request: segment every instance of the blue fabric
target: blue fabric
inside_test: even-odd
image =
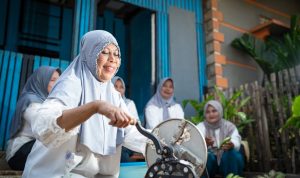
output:
[[[207,162],[206,166],[209,176],[209,177],[213,177],[217,174],[221,174],[223,178],[224,176],[225,178],[228,174],[232,173],[235,175],[243,176],[242,175],[244,167],[244,159],[241,153],[240,152],[235,150],[236,149],[232,149],[228,151],[224,151],[222,155],[220,166],[218,166],[217,162],[217,158],[215,154],[213,152],[209,151],[208,152]],[[204,172],[202,178],[206,177]]]

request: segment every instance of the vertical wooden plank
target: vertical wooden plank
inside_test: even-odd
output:
[[[272,97],[272,86],[267,77],[265,77],[265,89],[267,104],[267,113],[269,120],[269,131],[271,138],[269,139],[273,139],[275,143],[271,149],[273,155],[278,155],[276,156],[283,154],[278,148],[280,148],[281,147],[279,138],[280,138],[278,130],[275,123],[276,123],[276,118],[274,114],[275,111],[273,111],[273,103],[274,101]],[[276,163],[278,167],[282,167],[282,161],[279,160],[281,159],[276,159]]]
[[[278,130],[283,124],[283,114],[282,109],[280,104],[280,100],[279,96],[282,96],[280,91],[277,91],[276,76],[276,74],[271,74],[271,78],[273,93],[274,99],[275,101],[276,113],[278,113],[278,119],[279,123]],[[283,152],[284,153],[288,153],[288,149],[287,149],[286,145],[288,145],[286,137],[286,131],[284,131],[280,134],[281,142],[281,148]],[[290,164],[288,159],[285,155],[284,158],[283,157],[285,167],[287,167],[289,163]],[[282,79],[280,80],[279,78],[279,88],[282,87]],[[279,75],[281,75],[280,72]]]
[[[59,59],[53,58],[51,58],[50,65],[50,66],[55,67],[59,67],[60,63]]]
[[[9,51],[5,51],[4,53],[2,65],[1,72],[0,89],[0,114],[2,119],[2,113],[3,115],[2,108],[4,101],[3,99],[5,94],[5,87],[6,79],[8,71],[8,67],[10,55],[10,52]]]
[[[34,70],[34,68],[35,56],[31,55],[30,56],[28,59],[29,60],[28,63],[28,67],[26,77],[27,80],[33,72]]]
[[[2,50],[0,50],[0,70],[2,67],[3,59],[4,51]],[[0,73],[0,79],[1,77],[1,71]]]
[[[69,63],[69,61],[61,60],[60,63],[60,69],[63,71],[68,67]]]
[[[292,100],[291,83],[289,73],[287,69],[284,69],[283,72],[283,86],[285,90],[285,95],[286,93],[285,97],[286,95],[288,100],[287,103],[288,101],[288,106],[291,106],[292,104]],[[290,109],[285,110],[287,111],[286,115],[290,115]]]
[[[268,154],[268,146],[265,146],[269,143],[265,144],[268,140],[269,142],[267,134],[265,132],[264,119],[265,115],[263,103],[261,99],[262,99],[262,91],[260,87],[259,85],[258,87],[258,83],[257,80],[254,84],[255,89],[256,93],[256,110],[258,118],[257,118],[259,134],[260,136],[259,140],[261,145],[261,151],[263,155],[261,158],[262,158],[263,163],[263,167],[264,171],[268,171],[270,166],[268,158],[269,158]]]
[[[34,61],[33,71],[40,67],[41,63],[40,65],[41,61],[41,57],[39,56],[35,56]]]
[[[292,67],[294,68],[289,69],[289,71],[291,78],[291,82],[292,94],[293,98],[299,95],[300,93],[299,86],[300,88],[299,84],[300,78],[298,79],[297,80],[296,71],[296,67]],[[300,133],[296,131],[294,132],[295,134],[296,148],[300,148]],[[299,150],[297,155],[295,155],[294,159],[299,160],[300,160],[300,155]],[[295,170],[292,171],[296,172],[299,172],[300,168],[295,167]]]
[[[48,57],[42,57],[41,60],[41,65],[39,66],[49,66],[50,64],[50,58]]]
[[[21,74],[22,66],[22,54],[17,54],[15,64],[15,69],[14,67],[12,86],[11,95],[9,103],[8,118],[7,116],[8,122],[7,120],[5,135],[5,143],[9,138],[9,134],[11,122],[13,115],[15,111],[18,95],[19,83]],[[5,144],[4,145],[5,147]]]
[[[24,84],[25,85],[27,79],[26,75],[27,77],[28,63],[30,55],[23,55],[23,62],[21,70],[22,76],[19,82],[19,84],[20,88],[23,88]],[[20,96],[22,89],[19,90],[18,94],[19,93]]]
[[[250,129],[252,128],[248,126],[250,125],[246,125],[243,130],[240,134],[242,138],[242,140],[246,140],[248,143],[249,149],[253,149],[249,147],[252,146],[251,142],[251,139],[248,139],[253,135],[251,134],[250,134],[252,130]],[[245,85],[240,85],[239,89],[241,92],[240,100],[243,100],[248,97],[247,93],[246,92],[246,85],[248,84],[243,84]],[[241,108],[240,111],[245,113],[247,116],[248,119],[250,117],[250,113],[248,109],[249,103],[249,102]],[[245,171],[250,171],[251,169],[249,165],[250,161],[250,158],[245,157],[245,161],[248,163],[246,167],[245,165]],[[250,154],[250,152],[249,151],[249,156],[254,156]],[[239,121],[240,123],[240,120]]]
[[[262,135],[261,115],[260,101],[259,98],[258,89],[256,84],[254,83],[251,84],[253,91],[252,96],[254,100],[253,106],[255,107],[254,111],[255,121],[256,119],[256,124],[257,128],[255,134],[256,132],[256,143],[257,149],[256,153],[258,156],[259,163],[258,161],[258,163],[259,167],[264,169],[264,159],[263,152],[264,148],[263,147],[264,141]]]
[[[251,165],[252,169],[250,170],[259,170],[256,168],[259,163],[257,163],[259,159],[259,157],[257,153],[259,149],[258,146],[258,141],[256,132],[257,130],[256,124],[257,125],[255,117],[256,117],[254,103],[255,105],[255,98],[253,98],[255,92],[253,87],[250,83],[250,85],[246,84],[245,87],[245,88],[247,92],[247,96],[249,96],[251,97],[250,102],[248,106],[248,110],[252,117],[255,121],[249,125],[250,131],[249,129],[250,137],[250,144],[252,147],[252,149],[250,148],[251,159],[250,160]]]
[[[35,57],[36,56],[30,55],[23,55],[22,65],[22,69],[21,74],[19,87],[18,96],[20,95],[25,84],[27,80],[33,72]]]
[[[284,124],[287,118],[287,107],[285,103],[286,103],[287,95],[287,86],[284,85],[284,79],[285,81],[284,75],[284,71],[280,71],[278,74],[279,82],[279,87],[280,105],[280,112],[282,112],[282,116],[283,117],[279,118],[280,128],[283,127]],[[285,145],[281,145],[284,147],[286,147],[285,149],[287,150],[286,155],[292,154],[291,153],[291,148],[289,140],[289,131],[283,131],[285,132],[284,135],[286,141],[287,141]],[[287,164],[285,166],[287,170],[287,172],[290,172],[291,170],[291,161],[288,156],[285,156],[284,158]]]
[[[300,79],[298,80],[297,79],[295,70],[296,70],[295,66],[294,68],[289,69],[290,76],[292,85],[291,84],[292,94],[294,97],[298,95],[299,93],[299,83],[298,81],[300,81]]]
[[[270,163],[272,156],[270,148],[270,142],[268,124],[266,113],[265,104],[265,92],[263,87],[259,86],[257,86],[259,89],[259,95],[261,110],[261,121],[263,134],[264,142],[264,148],[265,156],[264,154],[265,166],[264,164],[265,168],[266,171],[270,170],[271,166]]]
[[[0,148],[3,150],[5,146],[5,132],[8,118],[9,106],[9,100],[11,96],[12,84],[14,67],[15,63],[15,58],[16,54],[13,52],[12,51],[9,59],[9,63],[7,76],[5,86],[4,99],[2,112],[0,128]]]

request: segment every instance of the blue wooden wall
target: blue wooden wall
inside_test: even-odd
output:
[[[146,104],[152,96],[154,92],[154,89],[151,82],[151,13],[153,12],[147,11],[142,11],[133,18],[131,20],[129,27],[129,38],[130,36],[129,43],[130,61],[127,65],[127,72],[129,72],[130,78],[128,82],[129,86],[128,90],[129,92],[129,96],[135,101],[140,117],[141,121],[143,121],[144,108]]]
[[[79,52],[80,40],[83,35],[87,32],[95,29],[95,24],[94,22],[96,18],[96,10],[97,6],[96,1],[98,0],[75,0],[75,14],[74,27],[72,51],[72,57],[73,57],[77,56]]]
[[[37,53],[39,50],[46,51],[45,53],[54,54],[59,58],[65,60],[71,60],[73,23],[73,9],[71,8],[47,3],[43,1],[27,0],[10,0],[12,1],[5,0],[1,0],[0,13],[0,45],[4,49],[11,51],[20,51],[20,47],[27,49],[34,49]],[[23,52],[33,53],[34,52],[23,50]]]
[[[157,59],[158,67],[157,71],[158,79],[165,77],[170,75],[169,54],[168,56],[169,50],[168,19],[168,7],[173,6],[194,12],[196,20],[195,22],[196,26],[197,40],[197,45],[199,69],[199,73],[198,78],[200,86],[199,87],[199,93],[201,97],[204,93],[203,88],[207,85],[206,80],[206,61],[205,57],[204,36],[203,23],[202,0],[121,0],[126,2],[142,7],[155,11],[156,11],[156,31],[157,49],[156,47],[157,55]]]

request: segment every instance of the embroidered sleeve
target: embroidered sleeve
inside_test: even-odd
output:
[[[32,131],[35,137],[40,141],[47,147],[57,147],[59,146],[68,140],[73,136],[78,133],[79,129],[79,126],[67,132],[59,126],[57,124],[57,118],[59,118],[62,114],[63,110],[69,109],[56,99],[50,99],[52,100],[47,100],[42,104],[31,104],[26,111],[27,116],[26,117],[34,118],[35,119],[31,119],[31,123]]]

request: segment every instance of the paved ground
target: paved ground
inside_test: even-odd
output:
[[[5,160],[5,153],[2,151],[0,151],[0,178],[21,178],[22,172],[20,171],[14,171],[10,169],[6,161]],[[254,178],[258,176],[259,175],[263,175],[263,173],[259,172],[245,172],[245,175],[243,175],[247,178]],[[288,174],[287,173],[286,178],[300,178],[300,175]]]
[[[5,159],[5,152],[1,151],[0,152],[0,178],[21,178],[22,172],[20,171],[14,171],[10,169]]]

